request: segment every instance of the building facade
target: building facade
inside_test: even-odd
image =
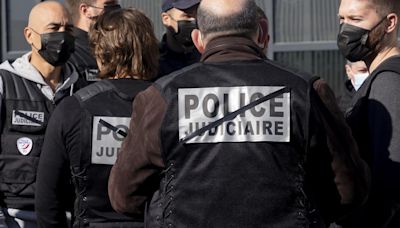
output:
[[[336,43],[336,37],[339,27],[337,15],[339,5],[339,1],[327,0],[256,0],[257,4],[264,9],[269,19],[269,30],[271,37],[268,53],[268,57],[293,67],[312,73],[321,77],[327,81],[338,95],[341,90],[346,77],[344,68],[345,60],[339,52]],[[29,47],[26,43],[23,33],[23,29],[26,25],[29,11],[39,0],[0,0],[0,31],[1,35],[0,56],[1,61],[8,59],[14,59],[27,51]],[[160,16],[161,6],[161,0],[120,0],[120,4],[124,7],[133,7],[141,9],[153,20],[155,31],[159,38],[163,35],[164,29],[162,25]]]

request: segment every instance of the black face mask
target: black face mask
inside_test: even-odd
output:
[[[349,24],[341,23],[337,39],[337,43],[338,47],[341,52],[349,61],[354,62],[367,59],[369,57],[376,51],[376,47],[378,43],[370,44],[368,41],[371,32],[377,27],[384,21],[385,21],[386,17],[385,17],[376,25],[372,29],[368,30],[355,26]]]
[[[191,35],[192,31],[197,28],[197,26],[196,21],[192,20],[179,20],[181,21],[177,21],[178,25],[178,32],[177,32],[173,35],[174,37],[181,46],[185,49],[192,49],[194,48],[194,44],[192,40]]]
[[[41,40],[41,48],[38,52],[48,63],[54,66],[59,66],[63,64],[68,60],[70,56],[74,51],[75,43],[74,44],[75,39],[72,35],[67,32],[53,32],[51,33],[40,34]]]

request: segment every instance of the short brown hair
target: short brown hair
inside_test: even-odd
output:
[[[261,7],[257,6],[257,11],[256,9],[257,13],[256,11],[257,15],[257,17],[259,20],[262,19],[267,19],[267,17],[264,11]]]
[[[204,37],[210,37],[215,38],[221,36],[237,36],[250,37],[256,34],[258,30],[258,23],[257,6],[254,0],[248,0],[244,5],[239,12],[227,15],[220,15],[207,8],[201,3],[199,7],[197,13],[197,21],[199,29]]]
[[[130,76],[142,79],[150,79],[155,76],[158,70],[158,42],[155,36],[152,23],[149,18],[140,11],[132,8],[126,8],[109,12],[101,15],[95,23],[91,27],[89,33],[89,39],[92,50],[97,60],[102,64],[101,71],[99,75],[100,78],[115,77],[125,77]]]
[[[83,4],[91,5],[95,3],[97,1],[95,0],[66,0],[66,5],[68,10],[71,15],[74,22],[76,22],[79,18],[80,14],[79,12],[79,8],[80,4],[85,3]]]
[[[373,7],[377,9],[378,14],[382,16],[383,17],[391,13],[395,13],[396,15],[400,16],[400,1],[398,0],[370,0],[370,2],[373,6]]]

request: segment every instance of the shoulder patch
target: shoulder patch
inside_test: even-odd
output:
[[[17,144],[17,148],[20,153],[25,156],[28,155],[31,151],[33,146],[33,142],[32,139],[25,137],[21,137],[23,138],[18,138],[16,144]]]

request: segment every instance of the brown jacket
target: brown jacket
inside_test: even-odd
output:
[[[145,91],[138,95],[134,103],[131,123],[128,135],[124,142],[120,153],[109,178],[109,196],[115,210],[127,214],[140,214],[144,212],[145,203],[151,199],[152,195],[157,189],[160,181],[158,176],[165,167],[160,148],[161,141],[159,132],[166,110],[167,105],[156,87],[152,86]],[[368,187],[369,174],[367,166],[360,158],[356,144],[337,104],[333,93],[324,80],[317,80],[314,84],[314,89],[319,95],[321,104],[324,108],[319,110],[327,135],[327,139],[332,159],[331,167],[335,175],[335,182],[341,198],[341,203],[346,205],[359,204],[365,201]],[[202,62],[217,62],[235,60],[243,60],[262,59],[266,57],[260,52],[254,50],[258,47],[254,45],[236,45],[243,42],[243,38],[236,38],[228,37],[210,43],[202,57]]]

